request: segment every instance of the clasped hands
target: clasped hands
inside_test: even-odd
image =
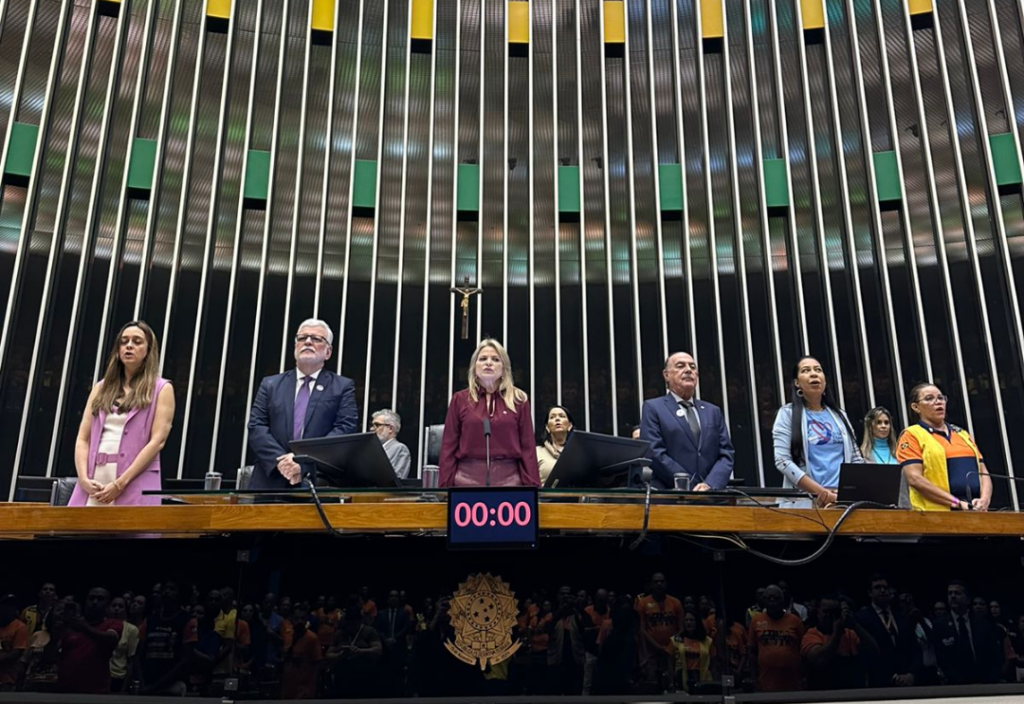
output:
[[[300,465],[294,461],[294,453],[287,453],[276,458],[277,462],[277,470],[293,485],[297,485],[301,482],[302,476],[302,470]]]
[[[79,480],[86,494],[101,503],[112,503],[122,494],[125,488],[119,477],[111,483],[103,484],[92,479]]]

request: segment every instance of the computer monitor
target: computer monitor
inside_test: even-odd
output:
[[[393,488],[401,485],[377,435],[371,432],[290,441],[289,446],[299,461],[300,456],[316,462],[317,478],[328,485],[341,488],[374,487]]]
[[[545,484],[549,488],[587,488],[606,487],[621,483],[631,466],[642,464],[650,444],[648,440],[639,440],[579,431],[573,431]]]
[[[885,505],[898,506],[902,473],[901,465],[889,464],[843,463],[840,468],[838,500],[844,503],[851,503],[859,501],[867,501]]]

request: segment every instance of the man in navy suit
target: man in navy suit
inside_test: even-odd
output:
[[[288,450],[288,442],[297,439],[342,435],[356,432],[358,425],[358,412],[354,395],[354,384],[351,379],[334,374],[323,367],[332,354],[333,333],[325,322],[310,318],[301,324],[295,337],[294,350],[296,369],[263,378],[250,413],[249,428],[249,445],[256,457],[251,484],[252,489],[272,489],[285,488],[301,483],[303,467],[294,460],[294,454]]]
[[[733,469],[734,451],[722,412],[716,405],[693,398],[698,379],[697,364],[690,354],[677,351],[666,360],[663,376],[670,392],[664,396],[645,401],[642,412],[640,437],[651,442],[648,455],[653,461],[653,485],[663,488],[672,488],[674,484],[673,475],[680,473],[690,474],[690,486],[697,491],[723,489],[727,484]]]

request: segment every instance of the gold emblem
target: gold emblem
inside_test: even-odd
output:
[[[507,659],[519,649],[520,642],[512,640],[512,630],[517,622],[517,610],[514,594],[502,579],[488,574],[471,575],[466,582],[460,584],[451,604],[451,622],[456,634],[455,642],[447,640],[444,645],[459,660],[469,665],[479,664],[482,671]]]
[[[905,450],[909,449],[909,442],[905,442],[901,444],[899,449],[901,450]]]

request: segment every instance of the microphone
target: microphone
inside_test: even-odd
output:
[[[490,488],[491,485],[491,468],[490,449],[491,427],[490,419],[487,417],[483,417],[483,430],[485,438],[485,450],[486,466],[485,485]]]
[[[1015,482],[1019,482],[1024,481],[1024,478],[1001,474],[995,474],[988,472],[983,474],[978,471],[971,471],[966,474],[965,477],[968,481],[966,486],[968,499],[967,502],[970,505],[973,499],[969,479],[973,476],[977,476],[979,479],[979,486],[981,476],[987,476],[991,479],[998,478]]]

